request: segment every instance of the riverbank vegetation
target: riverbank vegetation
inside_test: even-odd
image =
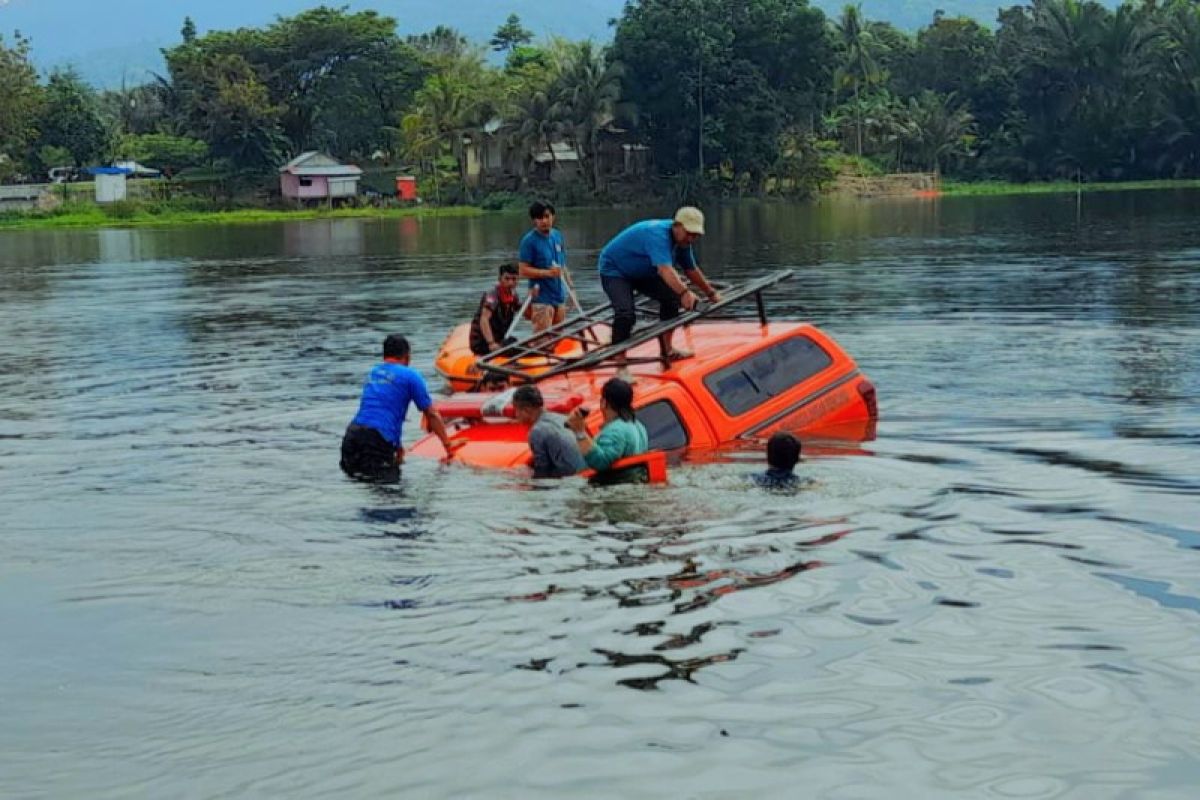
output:
[[[60,207],[50,211],[16,212],[0,212],[0,229],[32,229],[118,227],[142,227],[189,224],[226,224],[259,223],[317,219],[370,218],[473,216],[483,212],[474,206],[433,207],[429,206],[390,207],[359,206],[328,209],[323,207],[282,209],[252,208],[224,209],[197,206],[193,203],[160,203],[133,201],[123,201],[106,205],[80,204]]]
[[[565,203],[694,198],[751,193],[803,196],[830,184],[839,173],[935,172],[950,178],[949,190],[965,194],[964,182],[984,182],[975,193],[999,192],[1003,182],[1065,181],[1079,183],[1200,178],[1200,4],[1186,0],[1130,0],[1113,10],[1087,0],[1038,0],[1000,10],[994,27],[938,14],[914,35],[863,17],[856,5],[831,18],[802,0],[632,0],[616,21],[611,45],[553,39],[536,44],[515,15],[509,15],[486,46],[473,44],[450,28],[402,38],[393,19],[374,12],[319,7],[259,28],[205,32],[184,19],[178,44],[165,50],[166,73],[141,86],[98,92],[67,69],[41,79],[29,62],[31,41],[0,41],[0,182],[41,175],[50,167],[130,159],[193,180],[183,189],[218,206],[278,204],[276,170],[289,156],[316,149],[363,166],[378,197],[391,195],[390,178],[401,171],[418,175],[423,198],[439,204],[518,205],[537,193]]]
[[[1050,194],[1182,189],[1200,189],[1200,179],[1172,179],[1167,180],[1101,181],[1086,182],[1074,181],[1044,181],[1021,183],[1001,181],[966,181],[946,180],[941,185],[941,194],[949,196],[990,196],[1036,194]]]

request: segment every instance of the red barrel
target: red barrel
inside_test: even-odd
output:
[[[415,201],[417,198],[417,179],[413,176],[396,176],[396,193],[398,198],[407,201]]]

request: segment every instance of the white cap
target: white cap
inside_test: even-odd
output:
[[[674,222],[681,224],[686,231],[693,234],[702,235],[705,233],[704,226],[704,215],[698,208],[690,206],[686,206],[678,209],[674,217]]]

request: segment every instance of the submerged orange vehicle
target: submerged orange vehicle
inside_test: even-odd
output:
[[[597,403],[602,385],[615,374],[614,356],[624,356],[635,379],[634,411],[648,430],[651,450],[693,455],[768,436],[781,429],[804,437],[859,442],[873,439],[877,412],[875,388],[849,356],[826,334],[808,322],[767,322],[761,291],[791,276],[787,271],[723,293],[723,301],[667,322],[656,322],[635,331],[630,340],[617,346],[593,344],[610,340],[605,306],[479,359],[475,367],[481,374],[496,376],[515,384],[533,382],[539,386],[548,410],[564,414],[580,406],[590,409],[586,427],[595,435],[604,421]],[[434,402],[446,421],[451,436],[467,442],[452,458],[475,467],[518,468],[530,464],[526,427],[513,420],[509,389],[501,392],[467,392]],[[663,356],[657,336],[676,327],[675,344],[693,351],[693,357],[672,363]],[[436,437],[427,434],[409,450],[412,456],[442,457],[444,452]],[[731,318],[721,313],[731,304],[752,297],[757,301],[757,317]],[[442,348],[453,355],[456,331]]]

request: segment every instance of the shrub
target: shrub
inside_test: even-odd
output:
[[[526,196],[518,192],[502,191],[498,191],[490,193],[483,197],[479,204],[483,210],[499,210],[527,208],[532,201]]]
[[[134,201],[128,200],[123,200],[104,204],[100,206],[106,216],[112,219],[124,220],[131,219],[136,215],[139,210],[140,204]]]

